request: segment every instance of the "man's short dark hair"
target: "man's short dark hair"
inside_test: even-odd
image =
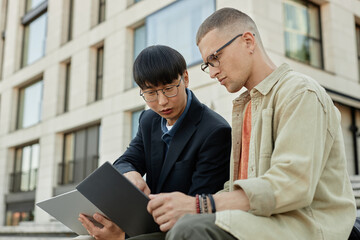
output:
[[[183,56],[177,51],[167,46],[161,45],[155,45],[143,49],[136,59],[133,66],[133,73],[134,79],[137,84],[141,89],[145,89],[150,87],[169,84],[171,83],[181,75],[183,74],[186,69],[186,62]]]

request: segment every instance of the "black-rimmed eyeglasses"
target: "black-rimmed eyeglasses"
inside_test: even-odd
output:
[[[212,54],[208,56],[205,63],[201,64],[201,70],[207,73],[209,73],[209,65],[213,67],[218,67],[220,64],[220,62],[217,55],[219,52],[229,45],[237,38],[242,36],[244,34],[239,34],[237,35],[221,47]],[[254,36],[256,35],[254,34],[253,34]]]
[[[169,98],[177,96],[178,92],[178,87],[180,86],[181,82],[182,79],[183,81],[183,76],[181,76],[181,78],[178,84],[176,85],[169,85],[164,88],[156,90],[150,90],[142,92],[140,89],[140,94],[146,102],[153,102],[157,100],[159,95],[158,91],[162,91],[163,95]]]

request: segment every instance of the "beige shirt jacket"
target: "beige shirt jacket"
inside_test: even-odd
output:
[[[232,151],[230,179],[225,185],[224,192],[242,187],[250,201],[250,210],[247,212],[239,210],[229,210],[216,213],[216,224],[239,239],[246,240],[264,239],[289,240],[299,239],[304,240],[315,240],[319,239],[334,240],[347,240],[355,220],[356,214],[355,200],[353,194],[347,171],[344,144],[340,121],[340,113],[322,87],[314,80],[309,77],[293,71],[287,64],[283,64],[249,92],[245,92],[233,101],[232,132]],[[241,133],[244,109],[251,97],[252,103],[252,127],[249,156],[248,171],[248,179],[236,181],[241,148]]]

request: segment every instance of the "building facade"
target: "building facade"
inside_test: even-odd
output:
[[[4,0],[0,0],[0,217],[0,239],[15,235],[21,235],[29,238],[44,239],[51,237],[59,239],[69,239],[70,232],[42,210],[35,206],[37,202],[71,190],[90,173],[105,161],[112,162],[123,153],[137,130],[137,119],[146,106],[132,77],[132,62],[144,47],[156,44],[170,45],[184,55],[188,64],[191,88],[200,100],[231,122],[232,101],[238,94],[230,94],[214,80],[200,70],[201,57],[195,43],[195,36],[198,27],[205,18],[218,8],[234,7],[250,15],[257,23],[265,48],[277,66],[286,61],[294,69],[312,76],[325,88],[341,112],[349,174],[353,177],[360,174],[360,0],[196,0]]]

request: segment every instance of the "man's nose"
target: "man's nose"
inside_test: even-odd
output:
[[[157,92],[158,94],[158,101],[159,105],[165,105],[168,101],[168,99],[161,90]]]
[[[219,68],[220,67],[215,67],[209,66],[209,74],[211,78],[216,78],[216,77],[220,71]]]

